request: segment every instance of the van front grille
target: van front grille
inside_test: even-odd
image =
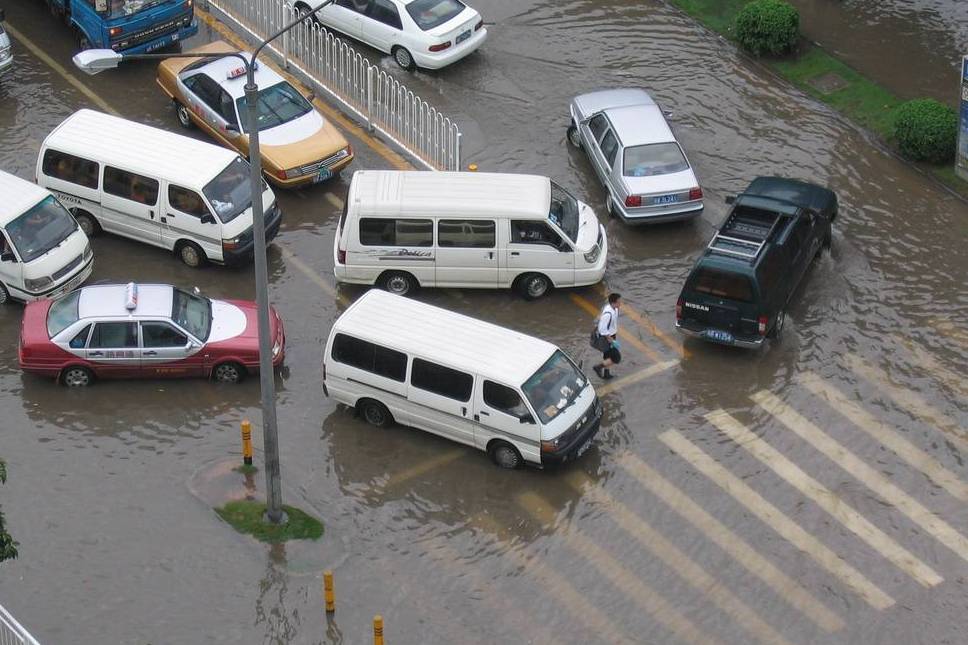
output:
[[[53,274],[52,278],[55,282],[69,273],[79,265],[83,260],[83,255],[78,255],[76,258]]]

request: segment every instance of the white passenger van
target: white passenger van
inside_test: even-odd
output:
[[[87,237],[72,217],[50,192],[16,176],[0,171],[0,271],[0,305],[11,299],[27,302],[46,297],[56,297],[76,288],[91,274],[93,267],[93,254]]]
[[[354,173],[334,244],[334,273],[339,282],[374,285],[403,296],[419,286],[493,288],[512,287],[528,299],[540,298],[553,287],[590,285],[599,282],[604,275],[607,252],[606,232],[591,209],[545,176],[464,172],[412,172],[367,170]]]
[[[14,61],[10,39],[4,27],[5,14],[3,8],[0,8],[0,75],[14,65]]]
[[[556,346],[545,341],[469,317],[378,290],[370,290],[347,309],[332,326],[323,361],[323,392],[354,409],[369,423],[380,428],[395,422],[427,431],[484,450],[497,465],[513,469],[526,462],[540,467],[577,458],[587,449],[600,424],[603,409],[590,383],[577,365]]]
[[[185,264],[196,268],[206,263],[237,264],[251,259],[253,248],[250,167],[247,161],[229,149],[88,109],[75,112],[48,135],[41,148],[36,167],[37,182],[53,191],[72,213],[89,237],[105,231],[173,251]],[[265,212],[266,240],[271,240],[277,232],[282,218],[272,190],[263,181],[262,199]]]

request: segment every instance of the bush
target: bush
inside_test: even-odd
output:
[[[744,6],[736,16],[735,25],[736,38],[743,47],[755,55],[780,55],[790,52],[796,47],[799,37],[799,14],[796,8],[783,0],[754,0]]]
[[[911,159],[940,164],[947,163],[954,159],[957,142],[958,122],[956,113],[949,107],[933,99],[915,99],[907,102],[898,107],[895,113],[894,135],[902,154]]]

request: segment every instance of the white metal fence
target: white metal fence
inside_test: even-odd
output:
[[[339,102],[342,106],[363,119],[369,128],[375,129],[414,156],[419,163],[435,170],[459,170],[461,163],[461,135],[458,125],[379,67],[372,64],[352,47],[311,20],[307,20],[266,48],[318,92],[324,92]],[[293,20],[297,14],[290,3],[285,0],[207,0],[208,9],[217,17],[235,28],[250,41],[260,42]]]
[[[4,607],[0,604],[0,645],[39,645],[39,643],[26,629],[22,627]]]

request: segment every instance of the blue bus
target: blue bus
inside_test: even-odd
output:
[[[112,49],[120,53],[133,54],[150,52],[178,44],[183,40],[197,33],[198,27],[194,15],[194,0],[46,0],[53,13],[62,17],[73,30],[81,49],[97,48]]]

